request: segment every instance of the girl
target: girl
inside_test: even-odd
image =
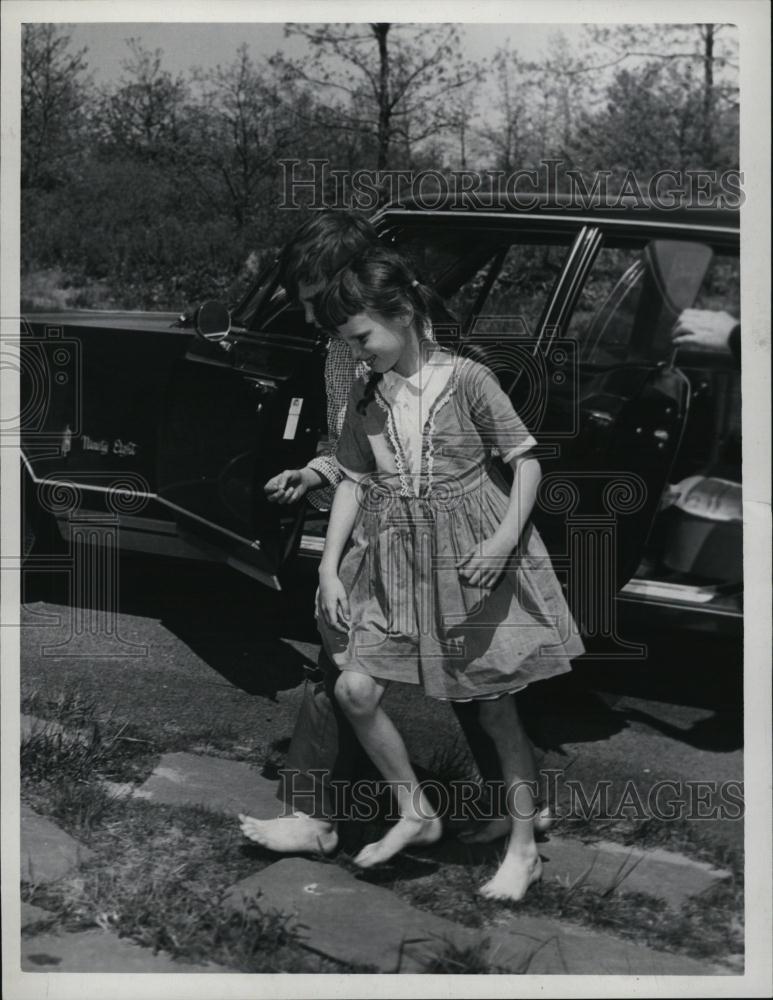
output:
[[[541,540],[529,520],[540,476],[539,462],[528,454],[535,443],[488,368],[447,351],[428,338],[431,291],[419,284],[399,255],[374,246],[337,274],[317,304],[319,320],[348,344],[355,360],[367,361],[372,374],[354,382],[336,457],[344,477],[337,488],[319,572],[318,619],[324,647],[341,671],[334,693],[368,755],[396,793],[400,819],[382,839],[365,847],[354,862],[372,868],[406,847],[432,843],[441,836],[441,821],[429,805],[412,768],[402,738],[380,703],[389,680],[421,684],[428,695],[441,700],[479,700],[479,721],[496,745],[507,787],[511,837],[500,869],[480,890],[486,896],[518,900],[542,873],[533,827],[535,771],[530,743],[520,723],[512,694],[530,682],[566,671],[583,649]],[[489,465],[494,447],[515,473],[509,495]]]

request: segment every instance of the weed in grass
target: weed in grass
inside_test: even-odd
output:
[[[257,963],[263,968],[270,967],[272,955],[281,947],[296,941],[298,932],[291,927],[291,917],[272,911],[264,911],[253,901],[247,902],[241,911],[224,912],[222,892],[211,896],[203,885],[193,886],[189,880],[181,880],[182,871],[177,870],[158,882],[143,882],[127,892],[125,886],[120,912],[113,911],[107,915],[108,924],[121,935],[130,937],[140,944],[152,947],[156,951],[163,949],[175,957],[196,958],[217,954],[219,962],[250,971]]]
[[[74,738],[64,733],[44,730],[33,733],[21,741],[20,754],[20,765],[22,781],[35,783],[66,780],[85,781],[93,776],[103,752],[98,732],[95,728],[90,738],[82,739]]]
[[[89,726],[82,726],[76,731],[57,729],[50,725],[34,732],[22,739],[20,750],[20,764],[22,780],[28,783],[58,782],[65,780],[85,782],[99,777],[115,781],[143,779],[152,769],[153,745],[130,734],[130,726],[126,724],[112,730],[91,719]]]
[[[80,728],[93,724],[97,715],[97,706],[94,698],[85,694],[77,687],[62,689],[46,697],[39,688],[22,697],[21,710],[31,715],[35,715],[71,728]]]
[[[99,784],[82,782],[70,779],[56,781],[52,788],[50,803],[50,814],[73,834],[87,840],[93,830],[104,823],[118,802],[117,797]]]
[[[492,962],[489,957],[490,939],[484,939],[473,945],[462,945],[452,941],[442,941],[442,949],[429,957],[423,965],[423,972],[430,974],[452,974],[456,975],[485,974],[504,974],[510,970]]]

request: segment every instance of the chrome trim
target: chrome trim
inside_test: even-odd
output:
[[[582,251],[582,244],[588,229],[584,226],[576,235],[570,246],[566,257],[563,263],[558,279],[554,285],[549,299],[543,308],[538,329],[535,333],[536,341],[533,353],[536,357],[541,347],[545,332],[548,327],[552,329],[559,325],[554,319],[554,313],[557,305],[560,301],[562,290],[569,280],[568,275],[575,265],[575,261]],[[549,347],[555,332],[550,335],[547,347]]]
[[[107,487],[90,484],[88,485],[76,479],[56,479],[49,477],[40,478],[36,475],[32,466],[20,448],[20,454],[30,476],[35,483],[44,483],[55,485],[67,486],[79,489],[102,493],[125,493],[154,500],[159,499],[156,494],[119,486]]]
[[[596,228],[585,231],[584,254],[571,276],[569,286],[560,305],[560,309],[557,320],[554,325],[560,330],[566,319],[567,315],[572,316],[579,296],[585,287],[588,275],[595,262],[603,242],[603,235],[600,229]],[[564,330],[564,336],[569,331]]]
[[[533,210],[518,212],[487,212],[472,210],[464,212],[412,210],[397,208],[393,209],[385,208],[383,214],[372,220],[374,224],[391,218],[403,221],[407,218],[431,218],[435,219],[444,218],[454,219],[467,218],[499,220],[516,220],[525,225],[546,222],[576,223],[600,229],[608,223],[615,227],[631,227],[679,231],[686,234],[690,232],[713,233],[728,236],[740,236],[740,227],[728,227],[704,224],[697,222],[666,222],[656,219],[617,218],[604,215],[592,216],[575,215],[571,209],[567,209],[565,214],[546,214]]]
[[[237,534],[229,529],[223,527],[187,509],[183,508],[161,496],[157,496],[157,501],[178,512],[216,530],[221,533],[257,551],[261,549],[260,541],[256,540],[250,541],[243,536]]]
[[[672,601],[665,599],[658,599],[641,595],[633,595],[620,591],[617,596],[617,600],[625,601],[625,603],[638,604],[667,609],[674,612],[690,613],[743,620],[743,611],[738,609],[729,609],[714,605],[709,602],[703,604],[686,602]]]
[[[139,496],[155,500],[176,511],[200,522],[256,550],[260,550],[261,546],[258,540],[250,541],[245,538],[178,505],[155,493],[147,493],[143,491],[93,485],[86,485],[75,479],[69,480],[64,479],[40,478],[36,476],[25,455],[21,452],[22,458],[31,476],[36,483],[49,483],[53,485],[69,486],[80,489],[103,493],[130,493],[134,496]]]
[[[299,553],[304,554],[309,554],[320,555],[324,547],[325,537],[309,535],[302,535],[300,540]]]

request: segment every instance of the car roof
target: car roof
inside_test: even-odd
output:
[[[479,225],[509,228],[522,222],[527,227],[576,230],[579,225],[598,225],[605,229],[629,233],[653,231],[673,234],[675,230],[684,233],[713,234],[720,238],[731,239],[738,235],[740,214],[738,208],[694,205],[681,205],[669,208],[638,197],[615,198],[583,197],[558,194],[519,192],[515,195],[502,193],[459,194],[442,197],[402,198],[385,206],[372,220],[381,227],[399,221],[411,224],[423,219],[425,223],[452,224],[461,228]]]

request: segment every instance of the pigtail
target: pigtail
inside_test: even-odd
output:
[[[419,278],[414,278],[411,284],[412,297],[417,314],[423,318],[424,323],[429,324],[433,331],[433,338],[442,345],[453,345],[459,339],[460,324],[458,319],[448,308],[443,300],[432,287],[426,284]]]
[[[375,396],[376,387],[383,377],[383,373],[373,371],[370,375],[362,397],[356,406],[357,412],[361,415],[365,415],[368,406]]]

